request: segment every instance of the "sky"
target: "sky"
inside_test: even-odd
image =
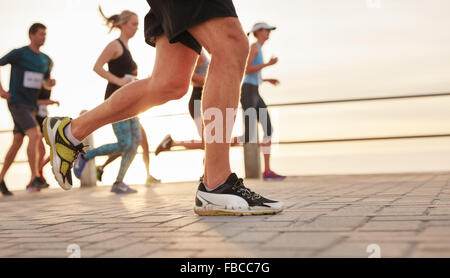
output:
[[[235,0],[235,5],[244,30],[249,31],[254,23],[263,21],[278,27],[264,46],[265,61],[272,56],[280,57],[278,64],[263,71],[263,77],[280,79],[281,83],[277,88],[266,84],[261,86],[261,94],[268,104],[337,99],[450,92],[450,16],[450,1],[444,0],[278,0]],[[11,50],[28,44],[27,31],[32,22],[41,22],[47,25],[47,43],[41,50],[52,58],[55,64],[53,75],[57,82],[52,95],[62,106],[49,108],[50,114],[76,117],[82,109],[91,109],[103,101],[106,82],[92,71],[96,59],[108,42],[118,37],[118,32],[109,33],[97,9],[100,4],[107,16],[128,9],[138,13],[140,21],[140,30],[130,42],[130,49],[139,67],[139,78],[144,78],[151,74],[156,50],[144,43],[143,32],[143,18],[149,10],[147,2],[142,0],[125,1],[111,0],[44,0],[40,1],[18,0],[12,1],[0,0],[0,17],[4,23],[0,27],[0,56]],[[399,101],[298,107],[271,110],[276,136],[281,140],[300,140],[328,138],[449,133],[450,127],[450,97]],[[168,132],[183,139],[197,136],[195,129],[188,117],[158,121],[152,116],[173,113],[187,113],[188,94],[184,98],[150,110],[140,116],[151,137],[150,147],[155,147]],[[4,101],[0,101],[0,130],[11,129],[11,121]],[[98,143],[113,139],[111,127],[104,127],[95,134],[108,134],[96,137]],[[4,87],[8,87],[9,67],[1,67],[1,79]],[[449,143],[444,140],[434,147],[442,148],[441,154],[447,154],[450,149]],[[238,117],[235,134],[239,135],[242,131]],[[6,135],[0,135],[0,140],[6,144],[11,139]],[[357,149],[353,144],[345,148],[350,153]],[[393,152],[394,148],[385,141],[383,146]],[[441,164],[449,161],[440,156]],[[349,172],[354,160],[344,172]],[[1,160],[5,151],[0,149]]]

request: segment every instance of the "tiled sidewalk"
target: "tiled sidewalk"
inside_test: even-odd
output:
[[[0,197],[0,257],[69,257],[68,247],[73,244],[79,245],[81,257],[362,257],[377,256],[376,251],[368,251],[369,246],[378,249],[380,257],[450,257],[450,173],[426,173],[420,174],[339,176],[294,177],[282,182],[246,181],[246,185],[255,191],[273,199],[285,201],[286,209],[282,214],[271,216],[239,217],[198,217],[193,212],[196,183],[164,184],[147,187],[137,186],[139,193],[131,196],[117,196],[110,193],[108,187],[83,190],[77,189],[67,192],[56,188],[35,195],[16,191],[14,197],[8,198]]]

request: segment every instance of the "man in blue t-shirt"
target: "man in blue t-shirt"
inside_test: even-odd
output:
[[[8,190],[4,181],[4,177],[8,169],[12,163],[23,141],[25,135],[29,137],[29,142],[27,150],[28,160],[31,171],[31,180],[27,188],[28,191],[35,192],[46,186],[39,173],[38,164],[39,144],[42,140],[42,136],[35,116],[37,109],[37,102],[38,94],[42,87],[49,89],[56,84],[54,80],[49,78],[52,61],[48,56],[39,50],[44,45],[46,37],[46,26],[40,23],[34,23],[29,30],[30,45],[13,50],[0,59],[0,66],[11,64],[11,74],[10,79],[9,92],[5,91],[0,81],[0,96],[8,100],[8,107],[14,122],[14,138],[13,143],[6,156],[2,171],[0,174],[0,190],[4,196],[13,195]]]

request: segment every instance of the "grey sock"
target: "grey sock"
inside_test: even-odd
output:
[[[64,130],[64,133],[67,139],[75,146],[77,146],[81,144],[81,142],[75,138],[72,134],[71,129],[71,124],[72,123],[68,124]]]

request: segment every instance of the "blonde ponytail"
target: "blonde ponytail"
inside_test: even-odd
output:
[[[137,14],[128,10],[125,10],[118,14],[108,17],[103,13],[101,6],[99,6],[99,11],[101,15],[105,21],[107,26],[110,28],[109,32],[110,32],[115,29],[120,29],[120,25],[129,21],[131,16],[135,15]]]

